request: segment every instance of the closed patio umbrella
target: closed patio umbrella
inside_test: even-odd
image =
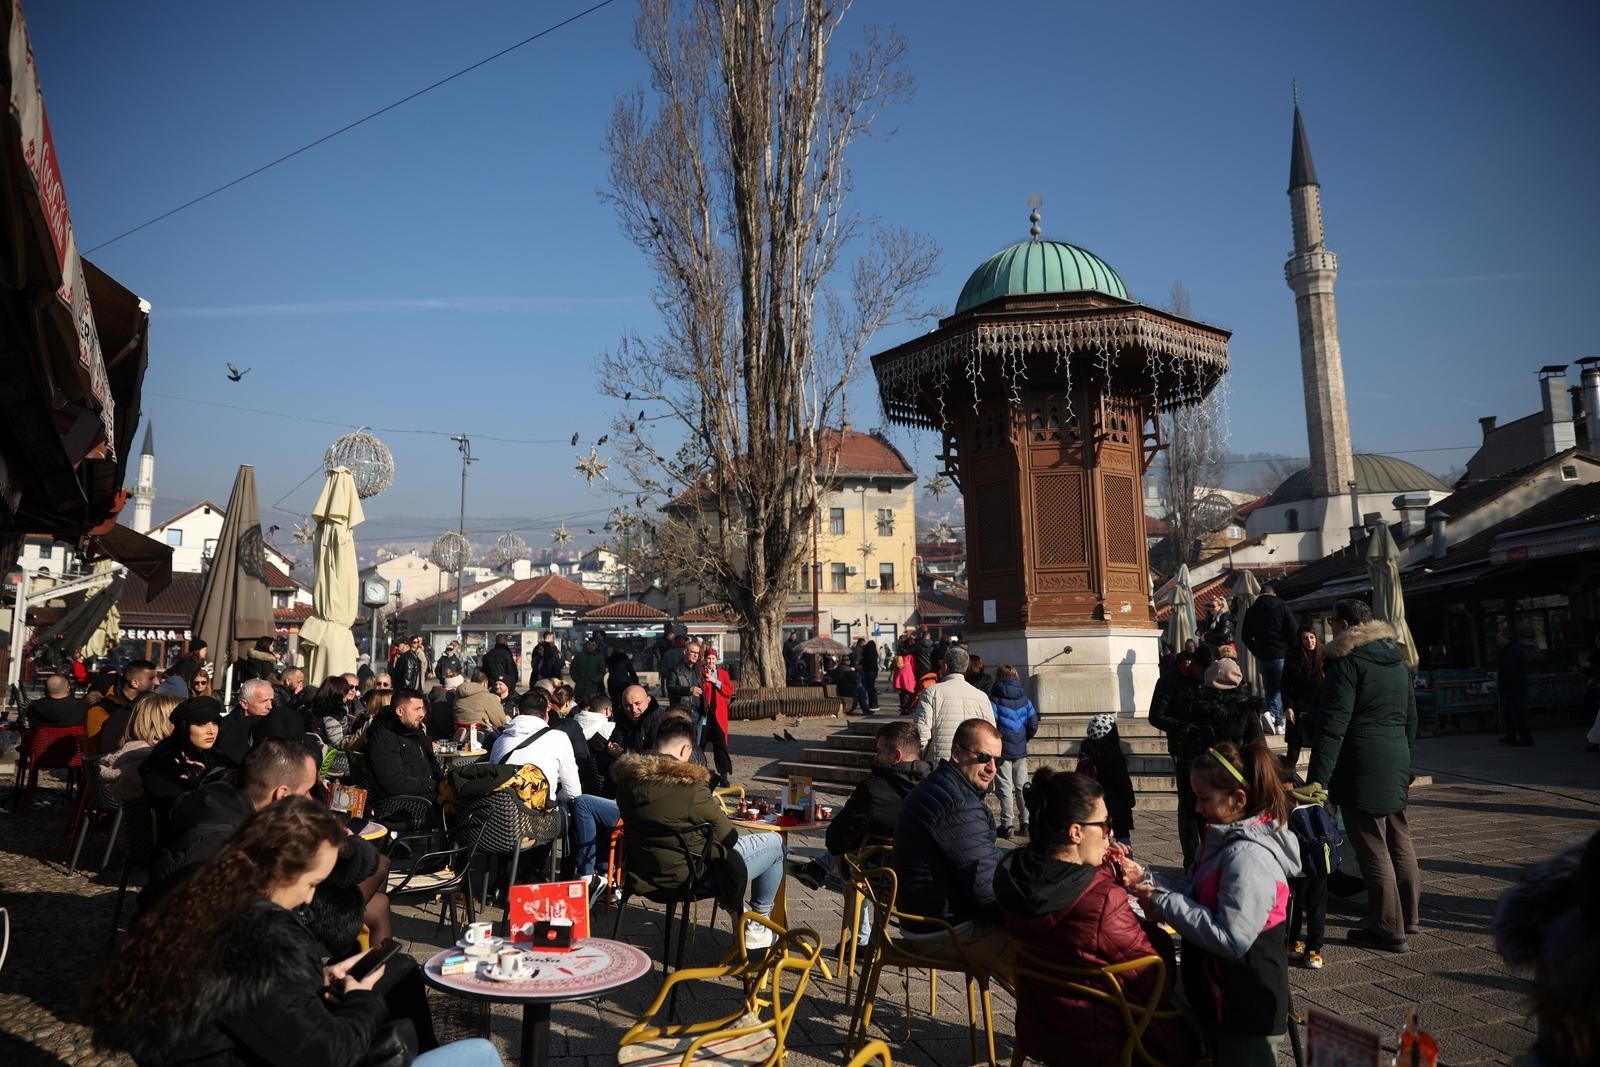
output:
[[[229,497],[224,520],[203,583],[192,626],[193,635],[206,641],[220,669],[225,669],[242,653],[242,645],[276,633],[266,575],[266,560],[253,467],[241,464]],[[219,694],[226,700],[232,696],[230,691]]]
[[[1414,640],[1406,621],[1404,600],[1398,569],[1398,549],[1388,527],[1381,524],[1369,539],[1366,556],[1372,588],[1372,609],[1374,617],[1387,622],[1394,629],[1407,666],[1414,671],[1419,661]]]
[[[1166,632],[1166,643],[1173,651],[1181,651],[1188,640],[1196,636],[1197,626],[1194,594],[1187,565],[1180,565],[1171,596],[1172,610]]]
[[[1235,596],[1234,619],[1236,657],[1245,681],[1249,684],[1253,693],[1263,693],[1259,664],[1237,636],[1241,630],[1244,616],[1260,595],[1260,585],[1253,572],[1246,570],[1242,574]]]
[[[311,516],[317,521],[313,553],[313,614],[301,625],[300,645],[311,645],[305,663],[308,681],[316,686],[330,676],[356,672],[357,653],[351,629],[359,610],[358,565],[352,530],[365,519],[352,473],[342,466],[331,471]]]

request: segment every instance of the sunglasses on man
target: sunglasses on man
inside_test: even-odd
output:
[[[962,746],[956,746],[968,754],[971,758],[971,762],[979,764],[991,764],[998,767],[1004,764],[1004,758]]]

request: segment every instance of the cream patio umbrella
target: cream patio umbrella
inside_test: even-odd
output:
[[[1195,637],[1197,629],[1194,594],[1187,564],[1180,565],[1171,594],[1171,613],[1165,635],[1165,642],[1174,652],[1181,652],[1188,640]]]
[[[234,683],[228,672],[246,644],[260,638],[276,636],[270,592],[267,585],[265,552],[253,466],[241,464],[230,494],[224,520],[206,571],[192,626],[193,637],[204,639],[212,653],[217,670],[225,672],[223,684],[214,688],[223,701],[231,700]]]
[[[120,613],[116,602],[122,590],[118,565],[112,560],[102,560],[95,564],[94,571],[107,575],[108,583],[102,590],[109,590],[114,582],[116,586],[115,592],[109,594],[110,602],[98,625],[85,643],[83,650],[86,656],[105,657],[118,646],[120,629]]]
[[[1235,654],[1245,680],[1251,686],[1251,692],[1258,694],[1263,693],[1259,665],[1239,638],[1245,614],[1260,595],[1261,587],[1253,572],[1245,570],[1238,584],[1238,591],[1234,597],[1234,616]]]
[[[317,685],[330,676],[357,671],[357,653],[351,629],[359,610],[359,570],[352,530],[365,519],[353,476],[346,467],[332,469],[311,515],[317,522],[313,553],[313,615],[302,624],[299,643],[310,646],[305,662],[308,683]]]
[[[1406,665],[1414,672],[1419,662],[1414,640],[1406,621],[1405,608],[1398,567],[1398,549],[1387,525],[1379,525],[1368,541],[1366,557],[1372,588],[1372,609],[1374,617],[1389,623],[1395,631]]]

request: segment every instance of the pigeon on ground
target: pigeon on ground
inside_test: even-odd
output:
[[[782,741],[784,738],[781,734],[774,732],[772,736],[776,740]]]
[[[229,380],[236,382],[241,381],[243,376],[249,373],[254,368],[246,368],[241,370],[230,362],[226,362]]]
[[[783,730],[784,739],[791,742],[798,740],[788,729]]]

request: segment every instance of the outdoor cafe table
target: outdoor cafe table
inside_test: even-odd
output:
[[[650,972],[653,960],[643,951],[627,943],[592,936],[579,942],[568,952],[531,952],[537,972],[532,978],[508,981],[495,980],[482,974],[491,964],[481,961],[473,972],[446,976],[439,973],[443,959],[461,951],[455,947],[439,953],[424,963],[423,973],[426,983],[451,995],[491,1002],[523,1004],[521,1067],[543,1067],[547,1064],[551,1008],[554,1003],[584,1000],[631,983]]]
[[[769,819],[729,819],[735,827],[746,830],[778,833],[786,838],[792,834],[825,831],[830,824],[827,820],[812,820],[785,826]],[[782,872],[771,915],[771,920],[783,928],[788,929],[786,910],[786,887],[788,871],[787,846],[784,861],[781,866]],[[818,960],[825,979],[832,980],[833,976],[825,961]]]

